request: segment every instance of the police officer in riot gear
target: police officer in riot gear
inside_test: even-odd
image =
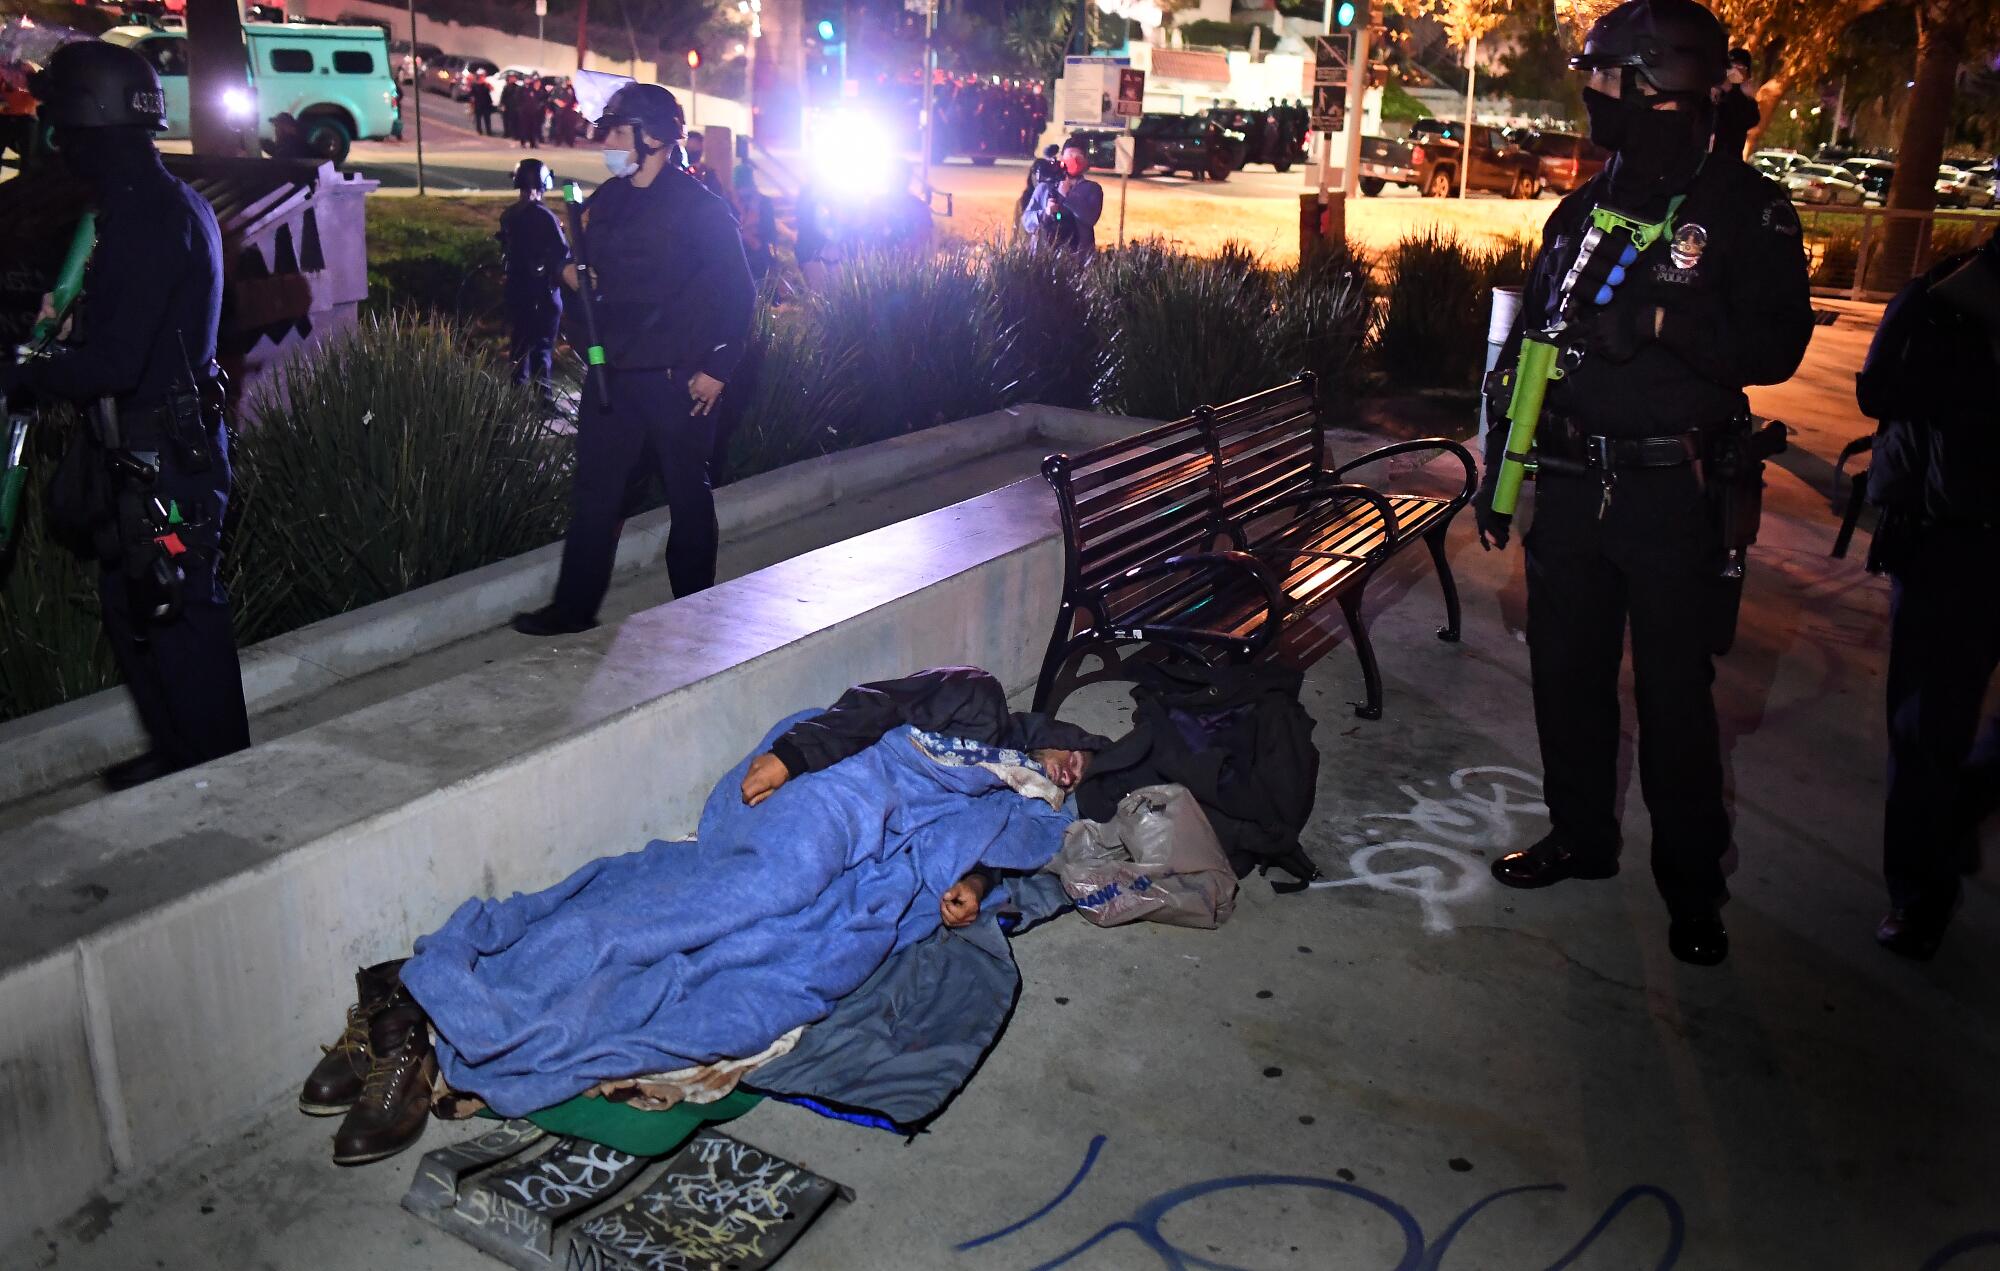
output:
[[[230,612],[217,571],[230,479],[219,370],[213,364],[222,294],[221,243],[213,212],[205,201],[163,168],[149,134],[166,129],[165,98],[153,69],[136,52],[113,44],[87,40],[62,46],[32,82],[39,119],[62,162],[88,186],[97,214],[97,238],[77,311],[66,336],[39,355],[6,365],[4,388],[73,401],[85,410],[88,431],[62,465],[73,479],[51,488],[51,520],[65,522],[101,564],[100,595],[104,627],[152,744],[148,753],[105,772],[114,789],[134,785],[248,746],[248,728]]]
[[[1718,441],[1748,426],[1745,385],[1785,381],[1802,359],[1813,325],[1799,224],[1785,191],[1740,162],[1711,162],[1715,87],[1724,81],[1728,48],[1719,22],[1694,0],[1630,0],[1599,19],[1571,66],[1591,76],[1585,95],[1592,140],[1616,153],[1604,172],[1566,198],[1552,215],[1501,367],[1512,366],[1525,330],[1568,316],[1557,340],[1565,375],[1551,383],[1534,451],[1540,458],[1534,519],[1525,537],[1533,696],[1552,831],[1538,843],[1494,862],[1495,878],[1516,889],[1613,876],[1620,868],[1616,776],[1620,737],[1618,679],[1628,625],[1633,649],[1641,785],[1652,822],[1652,873],[1670,911],[1670,950],[1684,961],[1711,966],[1727,957],[1722,860],[1731,840],[1712,687],[1717,609],[1728,594],[1722,537],[1713,514],[1719,480],[1711,456]],[[1476,503],[1482,546],[1505,547],[1512,520],[1491,507],[1507,429],[1489,433],[1485,487]],[[1579,256],[1600,225],[1610,225],[1616,267],[1590,273],[1577,296]]]
[[[743,353],[750,329],[755,292],[734,218],[726,204],[673,162],[685,128],[680,104],[663,86],[634,83],[617,90],[593,131],[611,175],[586,203],[579,259],[589,264],[589,278],[567,268],[570,284],[591,287],[610,400],[608,409],[587,391],[579,420],[572,517],[553,601],[541,610],[516,615],[515,629],[534,636],[581,631],[593,626],[608,587],[628,482],[641,460],[658,464],[672,517],[665,561],[673,593],[681,597],[713,585],[719,532],[706,470],[716,423],[715,406]]]
[[[518,163],[512,179],[520,198],[501,215],[498,236],[502,246],[505,271],[505,302],[510,328],[510,355],[515,384],[533,384],[545,402],[553,400],[552,368],[554,349],[562,317],[561,278],[571,253],[558,217],[543,203],[545,193],[553,188],[553,176],[542,160],[528,159]]]
[[[2000,552],[2000,429],[1995,428],[1994,386],[2000,379],[2000,233],[1978,250],[1953,256],[1906,286],[1888,305],[1856,384],[1861,410],[1880,420],[1867,477],[1868,496],[1881,510],[1869,566],[1892,577],[1887,692],[1889,749],[1882,863],[1891,906],[1875,933],[1881,947],[1924,961],[1936,954],[1963,892],[1960,875],[1977,870],[1979,823],[2000,808],[2000,716],[1980,725],[1982,705],[2000,662],[2000,596],[1992,582]]]

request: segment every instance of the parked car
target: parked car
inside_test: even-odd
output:
[[[442,56],[442,51],[438,46],[425,42],[415,44],[415,62],[413,68],[411,54],[411,45],[407,40],[392,39],[390,49],[396,60],[396,75],[399,82],[411,83],[431,59]]]
[[[1956,208],[1992,208],[1995,204],[1995,194],[1990,166],[1984,171],[1968,166],[1945,164],[1940,166],[1935,186],[1938,206]]]
[[[1798,202],[1823,205],[1863,205],[1865,195],[1862,186],[1847,169],[1828,164],[1802,164],[1786,175],[1784,182]]]
[[[1288,172],[1293,166],[1307,161],[1306,139],[1309,134],[1303,110],[1278,110],[1254,111],[1235,108],[1215,108],[1203,112],[1203,116],[1218,124],[1227,131],[1241,134],[1245,140],[1244,153],[1238,167],[1254,164],[1269,164],[1279,173]],[[1296,124],[1290,119],[1294,115],[1298,116]]]
[[[262,138],[274,139],[273,117],[285,112],[298,119],[304,144],[317,157],[338,164],[345,162],[353,140],[390,137],[400,125],[397,90],[389,75],[389,52],[380,30],[357,27],[247,24],[243,26],[255,118]],[[158,72],[167,101],[168,138],[189,137],[189,90],[187,40],[184,34],[126,25],[105,32],[104,40],[137,50]]]
[[[1361,148],[1361,189],[1366,196],[1377,196],[1388,183],[1418,189],[1430,197],[1444,197],[1458,190],[1463,125],[1427,119],[1415,122],[1406,141],[1363,136]],[[1483,125],[1475,125],[1467,188],[1500,192],[1516,198],[1537,198],[1544,184],[1539,157],[1507,137],[1503,131]]]
[[[467,59],[459,54],[441,53],[425,61],[421,79],[421,87],[425,90],[457,99],[457,91]]]
[[[1529,134],[1520,144],[1539,159],[1541,182],[1547,188],[1566,194],[1576,189],[1603,169],[1611,153],[1580,135],[1554,132],[1542,132]]]
[[[1877,162],[1862,168],[1857,175],[1856,181],[1862,187],[1864,204],[1884,205],[1895,174],[1895,164],[1886,162]]]
[[[1149,114],[1142,116],[1133,131],[1135,144],[1134,173],[1136,177],[1156,168],[1171,172],[1185,172],[1192,178],[1222,181],[1242,165],[1248,139],[1240,132],[1205,117],[1164,114]]]

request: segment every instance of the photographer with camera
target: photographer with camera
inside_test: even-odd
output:
[[[1059,158],[1061,177],[1044,182],[1035,192],[1021,218],[1022,229],[1040,243],[1088,255],[1095,252],[1094,228],[1102,213],[1104,200],[1102,186],[1086,177],[1089,166],[1086,140],[1074,135],[1064,145]]]
[[[105,784],[123,789],[244,748],[250,740],[230,610],[219,576],[220,544],[231,484],[219,368],[213,363],[222,297],[222,242],[208,202],[164,169],[149,134],[167,129],[166,100],[153,66],[131,49],[94,40],[63,45],[30,85],[59,159],[85,184],[95,216],[94,248],[85,230],[79,246],[90,251],[77,308],[67,315],[45,301],[42,321],[55,335],[0,363],[0,394],[74,401],[89,421],[71,440],[50,485],[48,519],[58,541],[99,564],[102,624],[152,745],[147,753],[105,771]]]

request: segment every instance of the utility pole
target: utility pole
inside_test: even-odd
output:
[[[418,59],[418,36],[415,0],[408,0],[411,35],[411,62],[412,72],[411,97],[414,104],[414,129],[419,196],[427,195],[427,189],[423,150],[422,113],[422,89]]]
[[[587,30],[588,0],[578,0],[576,50],[577,70],[584,69],[587,46]]]
[[[937,9],[937,0],[926,0],[925,16],[924,79],[922,98],[921,161],[921,185],[928,203],[931,190],[929,175],[933,154],[934,132],[934,95],[936,64],[935,36]]]
[[[546,46],[545,23],[547,12],[547,0],[535,0],[535,12],[537,19],[537,31],[538,59],[545,64],[548,62],[548,51]]]

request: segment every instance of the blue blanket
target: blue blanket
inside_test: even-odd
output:
[[[824,771],[793,778],[756,809],[743,806],[739,790],[750,756],[724,777],[708,797],[695,842],[654,842],[638,852],[593,861],[547,891],[500,900],[468,900],[438,931],[419,940],[401,978],[436,1024],[440,1067],[454,1088],[479,1094],[502,1116],[520,1116],[560,1102],[604,1081],[754,1054],[794,1027],[820,1019],[892,954],[939,928],[941,894],[976,864],[1032,871],[1052,857],[1072,816],[1017,793],[986,767],[938,762],[904,728]],[[790,718],[776,727],[753,756],[791,725]]]

